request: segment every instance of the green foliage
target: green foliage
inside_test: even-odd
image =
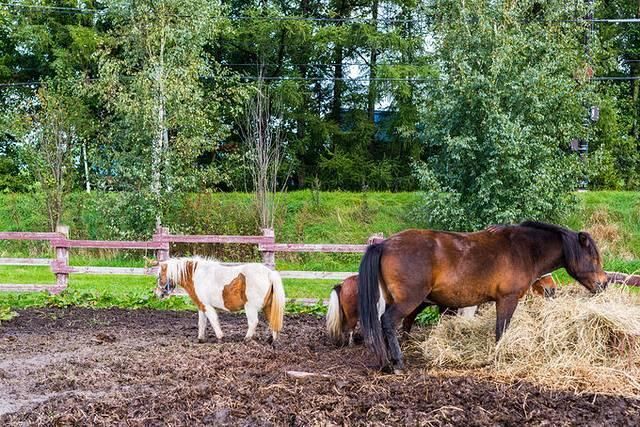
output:
[[[148,308],[166,310],[196,310],[188,299],[181,297],[172,297],[160,301],[151,291],[143,293],[129,293],[117,294],[108,292],[86,291],[80,291],[70,289],[56,295],[45,292],[26,294],[0,294],[0,313],[11,313],[8,308],[22,308],[45,307],[63,308],[72,307],[99,308],[108,308],[117,307],[131,309]]]
[[[428,307],[416,316],[416,323],[423,325],[432,325],[436,324],[439,320],[440,316],[439,310],[435,307]]]
[[[327,311],[327,307],[320,300],[312,304],[304,304],[293,301],[288,302],[285,307],[285,313],[290,314],[312,314],[319,317],[325,316]]]
[[[18,315],[15,311],[11,310],[11,308],[7,306],[0,306],[0,323],[1,325],[2,321],[7,321],[12,319]]]
[[[238,1],[227,3],[187,0],[74,2],[63,0],[54,5],[98,9],[98,14],[81,14],[0,5],[0,83],[32,82],[36,85],[0,86],[0,191],[47,191],[37,173],[42,171],[22,137],[38,134],[44,108],[37,96],[73,81],[72,99],[58,115],[68,121],[80,111],[85,130],[74,129],[71,163],[66,166],[66,190],[92,189],[149,192],[157,180],[166,193],[213,190],[251,191],[236,120],[259,69],[271,91],[284,103],[282,125],[286,132],[286,156],[278,179],[292,189],[310,188],[317,176],[324,189],[406,191],[418,188],[413,166],[423,160],[439,184],[429,190],[427,207],[442,213],[420,221],[458,223],[461,212],[488,212],[480,222],[523,216],[558,217],[566,204],[545,205],[533,212],[502,182],[525,185],[521,194],[532,194],[528,187],[549,188],[548,196],[567,190],[556,182],[574,183],[577,171],[564,163],[568,139],[584,138],[592,148],[585,165],[591,188],[640,189],[640,80],[590,83],[595,95],[586,92],[588,75],[639,76],[640,31],[636,25],[596,25],[591,34],[582,23],[570,21],[586,12],[587,2],[535,1],[499,2],[436,0],[391,0],[308,2]],[[595,3],[595,17],[635,17],[638,5],[629,0],[611,0]],[[587,129],[581,123],[586,109],[592,105],[601,106],[600,120]],[[170,210],[156,192],[155,214]],[[540,178],[515,172],[540,167]],[[539,159],[560,158],[555,169]],[[465,182],[450,182],[464,169]],[[537,206],[543,198],[531,197],[531,206]],[[533,144],[533,155],[520,147]],[[453,151],[467,152],[459,160]],[[522,151],[524,156],[503,154]]]
[[[598,104],[600,111],[598,120],[594,125],[593,141],[590,145],[590,152],[587,158],[589,186],[595,189],[640,189],[640,146],[638,140],[632,136],[633,130],[633,121],[629,114],[633,104],[626,96],[626,89],[621,87],[604,87],[600,85],[598,89]]]
[[[423,206],[414,214],[422,223],[431,227],[461,230],[475,230],[492,223],[507,223],[528,219],[559,221],[572,205],[566,194],[577,185],[578,176],[575,158],[567,154],[569,142],[583,132],[584,100],[588,94],[588,84],[573,79],[583,60],[579,52],[580,34],[576,26],[552,25],[534,21],[534,17],[553,22],[575,14],[574,6],[560,1],[546,2],[541,16],[535,16],[536,1],[487,3],[480,0],[463,2],[444,0],[432,3],[439,13],[435,25],[436,55],[441,65],[440,76],[435,82],[424,107],[428,160],[417,166],[417,174],[425,193]]]

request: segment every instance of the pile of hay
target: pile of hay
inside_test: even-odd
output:
[[[418,341],[418,348],[430,367],[460,369],[482,368],[482,372],[506,380],[525,379],[549,386],[584,391],[640,396],[640,295],[623,288],[615,288],[593,297],[580,292],[577,296],[574,286],[559,289],[558,297],[552,300],[532,297],[520,302],[509,328],[499,343],[495,345],[495,309],[493,305],[482,311],[473,319],[458,317],[443,318],[440,323],[428,331],[428,335]]]

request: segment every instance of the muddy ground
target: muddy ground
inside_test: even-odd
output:
[[[223,314],[220,319],[226,335],[224,343],[217,343],[210,332],[209,343],[196,343],[197,315],[191,312],[66,309],[32,309],[19,312],[19,317],[0,325],[0,425],[333,425],[640,425],[640,401],[621,397],[585,395],[545,390],[527,383],[501,384],[475,378],[429,373],[423,370],[418,356],[409,357],[407,374],[401,376],[387,375],[368,368],[369,356],[362,347],[336,349],[324,337],[322,320],[311,316],[288,316],[284,332],[275,351],[266,342],[266,326],[260,325],[261,339],[257,342],[244,344],[245,317]],[[285,373],[292,370],[324,374],[309,380],[293,379]]]

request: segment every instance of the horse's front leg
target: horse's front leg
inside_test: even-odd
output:
[[[496,328],[495,332],[496,336],[496,343],[500,340],[504,332],[509,326],[511,319],[519,301],[518,295],[510,294],[496,300]]]
[[[205,312],[201,310],[198,311],[199,316],[198,323],[198,342],[203,343],[206,341],[206,328],[207,318]]]
[[[217,339],[222,340],[224,336],[220,326],[218,317],[216,312],[214,308],[209,305],[205,305],[205,315],[209,320],[211,324]]]
[[[247,304],[245,307],[245,312],[247,317],[248,327],[247,333],[245,337],[245,341],[249,341],[254,337],[257,326],[259,322],[258,310],[252,306]]]

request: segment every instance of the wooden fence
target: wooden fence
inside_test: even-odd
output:
[[[49,241],[55,253],[55,259],[39,258],[0,258],[0,265],[22,265],[35,266],[50,265],[52,271],[55,275],[56,281],[52,284],[0,284],[0,291],[23,292],[32,292],[46,290],[52,293],[58,293],[67,288],[69,274],[109,274],[132,275],[152,275],[156,273],[156,268],[100,267],[69,266],[69,251],[76,248],[129,249],[150,250],[155,251],[157,261],[164,261],[170,257],[170,243],[243,244],[256,244],[262,255],[262,262],[271,268],[275,268],[275,253],[281,252],[363,253],[369,244],[383,239],[382,234],[377,234],[370,237],[367,244],[288,244],[275,242],[275,232],[271,229],[263,229],[263,234],[254,236],[210,235],[181,235],[171,234],[167,228],[159,226],[150,241],[121,241],[75,240],[69,239],[69,229],[65,226],[58,226],[56,232],[0,232],[0,240]],[[280,271],[282,278],[323,279],[341,280],[354,273],[348,272],[287,271]]]

